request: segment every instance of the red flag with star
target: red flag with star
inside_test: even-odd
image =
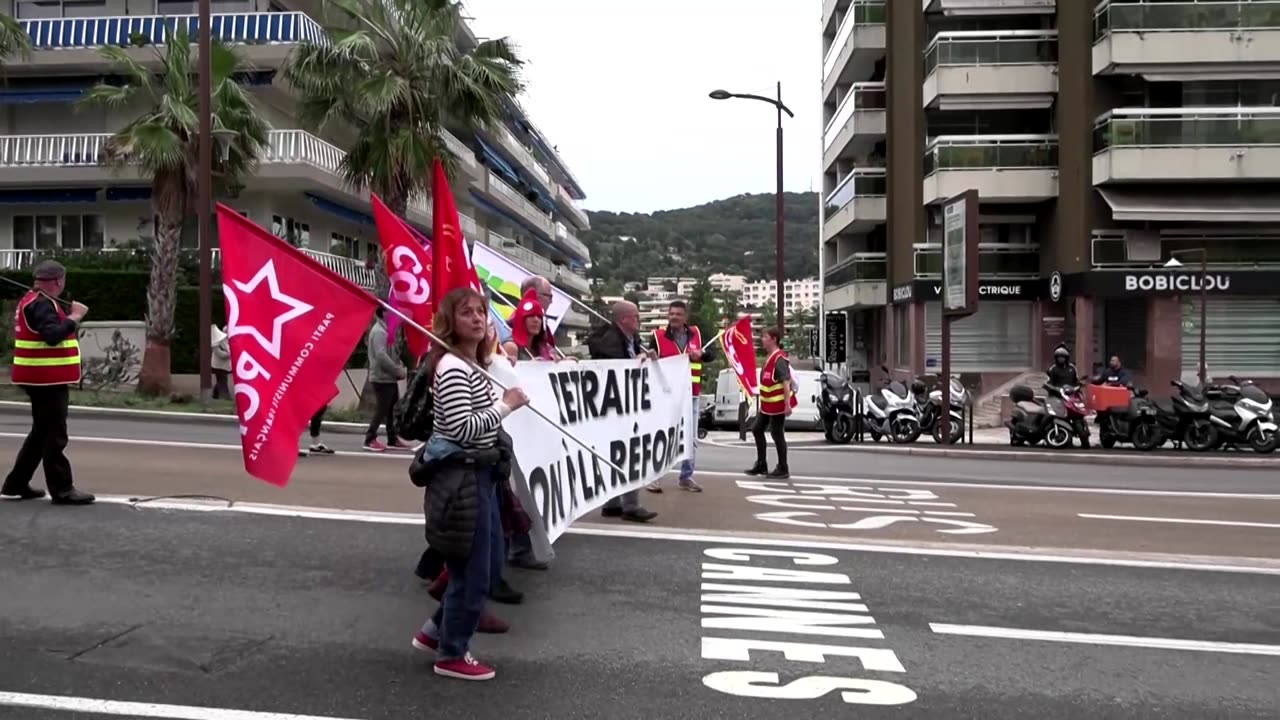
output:
[[[384,269],[390,281],[390,296],[397,308],[423,327],[430,329],[436,304],[436,295],[433,274],[432,252],[426,247],[427,241],[407,223],[388,208],[377,195],[372,195],[373,212],[384,259]],[[413,358],[418,359],[426,354],[429,343],[428,338],[418,331],[405,333],[406,344]]]
[[[436,158],[434,164],[433,189],[433,233],[431,245],[432,253],[432,308],[438,307],[440,301],[448,292],[461,287],[470,287],[483,295],[487,296],[473,265],[462,233],[458,212],[440,160]]]
[[[288,482],[298,456],[298,439],[314,414],[337,395],[336,380],[369,324],[377,301],[369,294],[223,204],[216,205],[221,252],[221,269],[234,381],[234,390],[246,471],[253,477],[283,488]]]

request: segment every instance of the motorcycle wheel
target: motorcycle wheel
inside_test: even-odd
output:
[[[1131,431],[1131,440],[1135,449],[1146,452],[1151,451],[1162,445],[1164,440],[1160,436],[1155,427],[1154,423],[1150,421],[1138,421],[1133,427]]]
[[[1069,428],[1058,422],[1055,422],[1047,429],[1044,441],[1047,446],[1054,449],[1060,449],[1069,448],[1071,444],[1073,433]]]
[[[963,428],[960,421],[953,419],[949,424],[951,432],[950,444],[956,444],[963,439]],[[937,444],[942,444],[942,423],[935,423],[931,433],[934,440]]]
[[[913,419],[909,420],[899,420],[891,422],[892,440],[898,444],[910,444],[916,441],[922,433],[922,429],[916,420]]]
[[[1215,448],[1219,442],[1219,434],[1217,428],[1206,421],[1192,423],[1186,428],[1183,439],[1186,447],[1195,452],[1204,452]]]
[[[1275,451],[1277,447],[1277,437],[1274,431],[1266,430],[1265,431],[1255,426],[1250,432],[1248,436],[1248,441],[1251,447],[1256,453],[1263,454],[1269,454]]]
[[[1100,444],[1105,449],[1110,449],[1114,447],[1117,441],[1115,437],[1109,434],[1103,434],[1100,438]]]
[[[708,430],[704,427],[699,427],[697,434],[698,439],[705,439],[708,434]]]
[[[848,444],[852,439],[854,435],[854,421],[852,417],[839,416],[835,420],[830,434],[827,438],[837,444]]]

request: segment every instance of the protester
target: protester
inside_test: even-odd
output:
[[[689,357],[692,385],[692,412],[689,418],[689,426],[696,438],[700,412],[701,378],[703,363],[713,360],[713,348],[703,346],[699,327],[688,325],[688,306],[683,300],[675,300],[670,303],[668,309],[668,324],[665,329],[654,329],[654,345],[660,358],[672,357],[684,354]],[[698,493],[702,492],[701,486],[693,480],[696,452],[696,441],[691,441],[690,458],[682,462],[677,486],[686,491]],[[660,479],[645,487],[649,492],[662,493]]]
[[[767,474],[771,478],[789,478],[785,432],[785,420],[793,413],[794,401],[790,364],[780,346],[781,336],[777,329],[772,327],[763,329],[761,341],[763,347],[768,356],[760,377],[759,406],[754,425],[753,432],[757,453],[756,463],[745,473],[749,475]],[[766,429],[774,441],[779,462],[773,471],[768,471],[767,458]]]
[[[211,327],[211,338],[212,342],[211,357],[211,367],[215,381],[212,394],[213,399],[232,399],[232,395],[229,385],[228,380],[231,369],[231,358],[228,335],[215,325]]]
[[[544,308],[540,303],[535,289],[530,288],[524,295],[515,309],[510,321],[511,339],[502,345],[507,356],[519,360],[555,361],[556,357],[554,337],[546,325]]]
[[[364,449],[371,452],[382,452],[388,449],[413,450],[412,446],[397,437],[394,421],[394,408],[399,398],[399,382],[407,377],[406,368],[399,358],[394,355],[389,347],[387,327],[383,307],[379,305],[375,312],[375,321],[368,334],[366,343],[369,367],[369,380],[373,387],[376,400],[376,408],[365,437]],[[378,427],[385,423],[387,441],[385,445],[378,441]]]
[[[653,357],[654,353],[645,347],[639,335],[639,316],[637,306],[631,302],[620,301],[613,304],[611,311],[613,322],[598,328],[588,339],[588,348],[592,359],[620,359]],[[640,504],[638,491],[632,491],[611,499],[604,506],[602,511],[603,517],[617,517],[634,522],[647,522],[657,517],[657,513],[643,508]]]
[[[505,417],[529,401],[520,388],[507,389],[499,401],[489,380],[477,368],[488,367],[492,358],[487,342],[489,313],[486,299],[474,290],[460,287],[444,296],[433,322],[433,331],[443,343],[433,343],[426,360],[433,373],[434,422],[432,436],[414,463],[414,481],[426,487],[427,542],[444,557],[449,579],[440,607],[413,638],[414,648],[436,651],[435,674],[466,680],[488,680],[495,676],[494,669],[477,661],[469,651],[470,642],[478,627],[492,579],[500,577],[504,558],[500,486],[506,483],[511,464],[509,444],[499,444],[499,427]]]
[[[66,314],[56,300],[65,289],[65,268],[54,260],[44,260],[34,270],[34,286],[19,300],[14,323],[14,356],[11,369],[11,382],[21,387],[31,400],[32,427],[19,451],[12,469],[0,487],[0,498],[19,501],[44,498],[46,492],[30,487],[36,469],[43,463],[47,488],[53,503],[60,505],[86,505],[95,502],[95,496],[74,488],[71,465],[64,452],[68,442],[67,423],[70,385],[80,382],[80,354],[77,336],[79,325],[89,309],[79,302],[72,302],[70,315]]]
[[[324,417],[328,409],[328,405],[324,405],[311,417],[309,428],[309,434],[311,441],[310,446],[308,450],[299,450],[299,456],[304,457],[311,455],[332,455],[336,452],[330,448],[320,440],[320,433],[322,426]]]

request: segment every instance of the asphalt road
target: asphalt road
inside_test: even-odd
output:
[[[126,508],[117,504],[75,509],[23,502],[0,507],[0,718],[55,718],[46,708],[81,698],[373,720],[417,717],[638,719],[823,717],[980,719],[1269,718],[1280,716],[1280,612],[1280,575],[989,560],[653,539],[571,536],[561,538],[556,566],[546,573],[510,572],[510,580],[529,594],[525,605],[500,608],[514,626],[510,635],[480,637],[473,649],[500,670],[494,683],[469,684],[437,678],[408,645],[412,632],[434,606],[410,571],[422,539],[414,526]],[[846,594],[807,599],[809,616],[789,615],[802,601],[738,597],[718,585]],[[1043,632],[1055,640],[1027,639],[1026,631]]]

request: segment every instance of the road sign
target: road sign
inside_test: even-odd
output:
[[[942,300],[944,314],[954,316],[966,316],[976,312],[978,299],[978,192],[971,189],[948,200],[943,207],[943,267]]]

